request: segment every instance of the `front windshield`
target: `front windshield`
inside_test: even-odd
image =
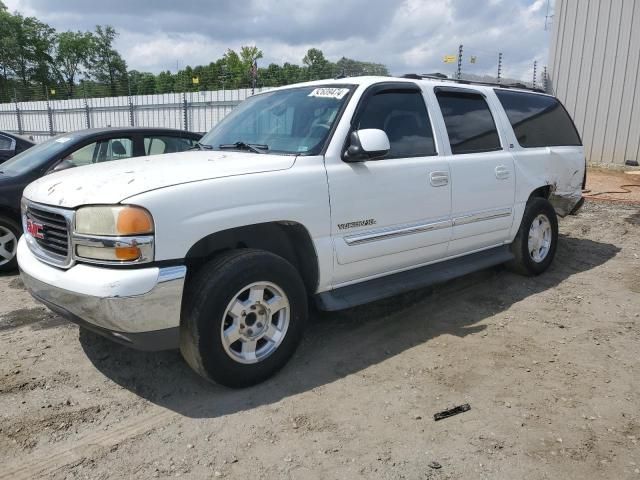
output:
[[[72,138],[67,135],[60,135],[49,140],[33,146],[0,165],[0,173],[12,176],[16,176],[24,174],[42,166],[51,159],[67,147],[68,143]]]
[[[314,155],[320,152],[338,115],[348,98],[353,86],[342,85],[340,86],[313,86],[285,89],[257,95],[244,101],[207,134],[201,139],[200,144],[214,149],[235,148],[252,150],[269,153]]]

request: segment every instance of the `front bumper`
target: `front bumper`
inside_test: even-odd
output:
[[[186,272],[186,266],[155,267],[128,269],[107,268],[78,264],[67,270],[62,270],[43,263],[30,251],[23,236],[19,242],[17,254],[22,280],[31,294],[55,312],[87,328],[118,342],[143,350],[164,350],[178,347],[181,303]]]

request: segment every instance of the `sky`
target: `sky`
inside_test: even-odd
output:
[[[385,64],[393,74],[439,72],[450,74],[455,70],[455,65],[443,63],[443,56],[457,54],[459,44],[463,44],[463,71],[478,74],[496,74],[498,52],[503,52],[503,77],[531,80],[534,59],[542,66],[546,64],[551,31],[544,28],[548,0],[152,0],[3,0],[10,10],[39,18],[59,30],[91,30],[98,24],[110,24],[120,33],[116,46],[131,69],[156,73],[163,70],[175,72],[177,66],[207,64],[222,56],[228,48],[237,49],[243,45],[256,45],[265,53],[258,66],[287,62],[301,64],[306,51],[313,47],[321,49],[329,60],[336,61],[342,57]],[[476,63],[470,63],[471,56],[476,56]]]

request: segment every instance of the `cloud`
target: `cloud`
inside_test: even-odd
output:
[[[260,64],[290,62],[299,64],[308,48],[319,47],[333,62],[343,56],[386,64],[393,73],[453,71],[453,66],[443,64],[442,56],[457,53],[458,45],[463,44],[465,53],[464,70],[477,74],[495,73],[498,52],[504,52],[504,75],[529,79],[534,58],[542,65],[546,62],[550,32],[543,31],[546,0],[251,0],[244,1],[174,0],[137,1],[133,0],[113,0],[96,2],[81,0],[6,0],[7,7],[35,16],[61,30],[93,29],[96,24],[112,24],[120,34],[117,45],[131,68],[146,71],[175,70],[177,60],[181,66],[208,63],[220,57],[228,47],[237,49],[242,45],[255,44],[266,53]],[[471,55],[477,58],[475,65],[468,62]]]

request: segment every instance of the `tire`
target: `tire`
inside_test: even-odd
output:
[[[181,353],[187,362],[195,371],[208,380],[233,388],[247,387],[261,382],[272,376],[287,363],[300,342],[308,315],[307,296],[303,282],[295,268],[283,258],[265,251],[241,249],[223,253],[203,266],[187,284],[183,301],[180,338]],[[251,353],[252,345],[256,352]]]
[[[16,270],[18,266],[16,257],[18,240],[21,235],[21,230],[17,222],[5,216],[0,216],[0,272],[12,272]]]
[[[557,247],[558,237],[558,222],[554,207],[544,198],[533,198],[527,204],[519,230],[511,247],[515,258],[508,264],[513,270],[523,275],[532,276],[538,275],[546,271],[554,259]]]

